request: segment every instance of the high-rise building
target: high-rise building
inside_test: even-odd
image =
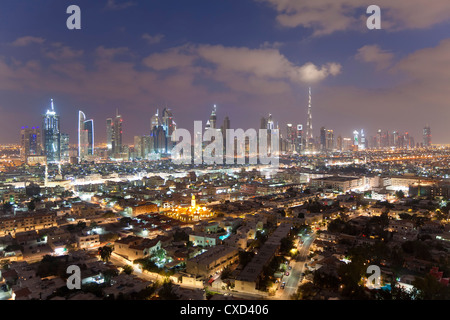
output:
[[[85,114],[81,111],[79,111],[78,126],[78,156],[80,160],[84,159],[87,155],[94,155],[94,123],[92,119],[86,120]]]
[[[320,132],[320,150],[322,151],[326,150],[326,131],[325,127],[321,127]]]
[[[44,152],[47,157],[47,163],[56,163],[60,161],[61,152],[60,145],[60,119],[59,115],[55,113],[53,99],[51,99],[51,107],[43,116],[43,126],[42,130],[43,142],[43,146]]]
[[[298,124],[297,126],[296,135],[297,140],[296,141],[296,152],[300,154],[303,149],[303,126],[302,124]]]
[[[122,126],[123,120],[117,109],[116,111],[116,115],[114,119],[113,125],[113,129],[112,150],[113,154],[117,154],[122,153],[122,134],[123,136]]]
[[[217,121],[217,114],[216,116],[217,108],[215,104],[214,106],[209,119],[209,128],[214,129],[216,129]]]
[[[365,134],[363,129],[361,129],[360,136],[359,150],[365,150],[366,148],[366,139]]]
[[[305,148],[310,151],[313,147],[314,141],[313,133],[312,118],[312,93],[311,88],[310,86],[309,91],[308,110],[307,121],[305,139]]]
[[[41,155],[42,153],[41,135],[41,131],[39,127],[34,127],[30,128],[26,127],[22,127],[20,132],[21,138],[21,148],[20,153],[23,160],[26,160],[27,157],[31,155]]]
[[[263,118],[262,116],[260,124],[260,129],[267,129],[267,120],[264,116]]]
[[[107,118],[106,123],[106,131],[107,149],[108,155],[110,156],[112,155],[113,137],[114,123],[112,119],[113,118]]]
[[[70,151],[69,138],[69,134],[63,133],[61,133],[61,161],[64,162],[69,162],[70,160]]]
[[[287,124],[286,131],[287,129],[287,134],[286,138],[287,142],[286,151],[290,153],[292,153],[296,151],[296,147],[297,135],[296,128],[291,124]]]
[[[327,131],[326,129],[325,144],[325,148],[327,151],[331,151],[335,148],[334,145],[334,131],[330,129],[328,129]]]
[[[224,152],[226,148],[226,141],[227,130],[230,129],[231,129],[230,124],[230,120],[228,116],[227,115],[224,119],[223,125],[222,125],[221,129],[223,140]]]
[[[173,149],[174,143],[172,139],[173,134],[176,129],[176,123],[173,118],[173,115],[170,109],[164,108],[161,116],[158,109],[157,113],[151,118],[151,129],[150,136],[147,137],[146,144],[150,149],[150,153],[159,154],[170,154],[172,149]]]
[[[423,146],[426,147],[430,147],[432,142],[431,137],[432,139],[431,130],[431,129],[429,125],[428,125],[424,127],[423,132]]]
[[[359,136],[359,132],[356,130],[354,130],[353,135],[353,145],[357,151],[359,148],[359,143],[360,145]]]
[[[341,136],[339,135],[337,139],[337,145],[336,147],[338,151],[342,151],[343,149],[343,140]]]
[[[151,123],[150,130],[154,130],[152,129],[161,125],[161,123],[159,113],[159,109],[158,108],[156,114],[151,117]]]

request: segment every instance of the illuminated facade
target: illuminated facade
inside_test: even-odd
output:
[[[177,206],[166,212],[165,214],[170,217],[179,220],[183,222],[194,222],[210,218],[214,216],[214,213],[208,208],[197,205],[195,195],[193,195],[191,201],[191,205],[188,207]]]
[[[60,161],[60,117],[56,113],[54,109],[53,98],[51,101],[51,109],[47,110],[46,114],[44,114],[43,121],[43,129],[42,127],[43,135],[43,146],[45,154],[47,157],[47,162],[52,163],[56,163]]]

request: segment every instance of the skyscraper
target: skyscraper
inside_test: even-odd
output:
[[[20,132],[21,138],[21,148],[20,152],[22,159],[26,161],[26,158],[31,155],[41,155],[42,151],[41,136],[41,132],[39,127],[34,127],[30,128],[26,127],[22,127]]]
[[[122,134],[123,136],[122,126],[123,120],[121,114],[120,116],[117,108],[116,113],[116,115],[114,119],[113,125],[113,129],[112,134],[113,134],[112,145],[112,152],[113,154],[117,154],[122,152]]]
[[[157,113],[151,118],[151,129],[149,138],[147,138],[151,140],[146,140],[147,145],[151,149],[150,153],[163,154],[170,154],[174,144],[174,141],[172,139],[173,134],[176,129],[176,123],[173,118],[173,115],[170,109],[165,108],[160,116],[158,109]]]
[[[212,112],[209,119],[209,127],[212,129],[216,129],[217,121],[217,114],[216,116],[217,108],[215,104],[212,111]]]
[[[65,133],[61,133],[61,144],[60,142],[61,148],[61,161],[65,162],[69,162],[70,161],[69,142],[69,135]]]
[[[311,87],[309,87],[309,94],[308,111],[307,122],[305,140],[306,143],[305,146],[306,149],[311,150],[313,145],[313,139],[314,139],[313,135],[312,116],[312,94]]]
[[[94,123],[92,119],[86,120],[85,114],[81,111],[79,111],[78,126],[78,154],[80,161],[84,158],[89,155],[94,155]]]
[[[428,125],[424,127],[423,132],[423,143],[424,147],[430,147],[431,145],[431,137],[432,137],[431,133],[431,129],[429,125]]]
[[[326,131],[325,127],[321,127],[320,132],[320,148],[322,151],[326,150]]]
[[[113,133],[114,125],[112,118],[107,118],[106,123],[106,131],[107,147],[107,151],[109,156],[113,155],[112,154],[113,137]]]
[[[298,123],[296,133],[297,137],[296,146],[296,152],[299,153],[303,150],[304,147],[303,142],[303,125]]]
[[[60,161],[60,124],[60,117],[55,113],[53,99],[51,99],[51,109],[48,109],[46,113],[43,117],[43,126],[42,130],[43,140],[43,146],[44,152],[47,157],[47,163],[56,163]]]

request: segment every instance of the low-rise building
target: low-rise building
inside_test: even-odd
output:
[[[234,263],[238,260],[239,255],[238,254],[239,252],[236,248],[228,246],[216,246],[197,256],[188,260],[186,264],[186,272],[193,275],[207,277],[211,276],[220,271],[227,266]]]

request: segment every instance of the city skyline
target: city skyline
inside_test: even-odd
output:
[[[443,86],[449,78],[447,71],[439,66],[445,64],[450,43],[447,36],[448,20],[441,17],[450,9],[446,3],[437,3],[433,11],[419,3],[420,10],[411,11],[407,4],[393,6],[388,3],[381,5],[383,30],[367,30],[364,19],[366,6],[352,6],[350,11],[336,10],[346,24],[339,26],[316,17],[314,27],[305,21],[301,13],[303,9],[314,9],[324,13],[334,14],[320,4],[303,4],[298,7],[291,1],[286,1],[286,7],[277,6],[278,0],[211,3],[200,1],[195,5],[164,3],[136,3],[130,6],[121,6],[122,1],[110,2],[105,0],[94,3],[83,1],[78,3],[83,13],[82,30],[70,31],[65,27],[65,4],[50,6],[29,2],[27,9],[11,2],[3,7],[13,14],[1,20],[0,42],[2,74],[0,80],[0,110],[7,120],[2,125],[0,143],[15,143],[21,126],[39,126],[33,114],[45,109],[49,97],[57,101],[62,125],[71,136],[75,137],[77,127],[70,120],[78,110],[83,110],[98,123],[96,140],[106,141],[104,115],[120,107],[124,116],[125,143],[132,143],[134,136],[141,135],[155,109],[167,105],[179,115],[178,127],[188,129],[202,115],[210,112],[211,105],[217,104],[219,117],[229,116],[236,127],[258,127],[259,117],[276,111],[279,123],[301,123],[306,127],[307,88],[311,86],[314,93],[314,135],[323,126],[343,133],[346,128],[364,128],[366,132],[385,130],[409,131],[418,138],[427,122],[433,129],[433,143],[441,144],[450,143],[446,120],[450,113],[446,105],[450,98]],[[410,13],[417,19],[414,25],[405,19]],[[429,14],[422,17],[414,13],[422,11]],[[211,20],[198,20],[206,14]],[[285,10],[292,10],[292,16],[286,15]]]

